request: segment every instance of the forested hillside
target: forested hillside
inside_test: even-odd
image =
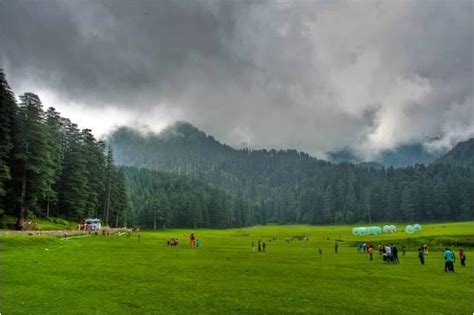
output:
[[[464,220],[474,218],[473,139],[460,144],[439,160],[427,166],[419,164],[412,167],[386,168],[376,163],[347,163],[333,164],[294,150],[237,150],[221,143],[188,123],[179,122],[159,134],[141,133],[129,128],[120,128],[110,135],[105,142],[96,140],[89,129],[80,130],[73,122],[63,117],[51,107],[45,111],[39,97],[32,93],[22,94],[18,103],[1,70],[0,73],[0,215],[9,214],[18,217],[17,228],[24,228],[27,218],[56,216],[77,220],[90,216],[102,218],[109,225],[138,225],[151,228],[171,227],[235,227],[271,223],[291,223],[332,224],[379,221]],[[117,164],[122,168],[114,167],[114,156]]]
[[[129,223],[130,211],[125,180],[122,172],[114,166],[112,151],[107,149],[104,142],[96,140],[88,129],[79,130],[76,124],[63,117],[51,107],[44,111],[39,97],[32,93],[26,93],[20,96],[20,103],[18,104],[1,68],[0,71],[0,218],[5,214],[17,216],[17,229],[26,229],[25,221],[32,218],[54,216],[75,220],[80,220],[90,216],[102,218],[105,224],[121,225]]]
[[[109,136],[108,141],[112,147],[119,165],[140,167],[189,176],[235,195],[239,194],[257,205],[249,223],[343,223],[394,220],[400,221],[469,219],[473,217],[474,203],[474,187],[472,170],[448,164],[419,165],[401,168],[386,168],[368,163],[360,165],[348,163],[334,164],[316,159],[304,153],[293,150],[236,150],[219,142],[187,123],[178,123],[159,134],[142,134],[129,128],[121,128]]]
[[[247,226],[255,223],[256,216],[259,212],[258,205],[247,201],[240,196],[234,196],[196,180],[192,180],[187,177],[167,173],[127,167],[120,168],[125,173],[130,190],[131,201],[134,211],[134,222],[140,226],[149,228],[184,227],[202,227],[223,228]]]
[[[459,143],[451,150],[445,155],[439,159],[435,161],[435,163],[444,164],[466,168],[474,169],[474,138],[469,139],[469,140]]]

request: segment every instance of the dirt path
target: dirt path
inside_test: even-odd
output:
[[[95,232],[91,232],[79,230],[58,230],[36,231],[27,231],[5,230],[0,230],[0,235],[22,235],[45,236],[59,236],[63,237],[68,236],[75,236],[80,235],[95,234]],[[106,233],[109,235],[121,232],[132,232],[132,229],[122,228],[112,228],[108,229],[102,229],[97,232],[100,235]]]

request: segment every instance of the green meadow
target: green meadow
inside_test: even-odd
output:
[[[423,231],[411,235],[401,232],[387,235],[358,237],[351,234],[352,226],[264,226],[225,230],[185,229],[135,232],[130,236],[93,236],[66,239],[34,236],[1,236],[1,314],[284,314],[471,314],[473,310],[474,283],[473,278],[473,222],[423,225]],[[380,242],[394,242],[399,248],[400,265],[384,264],[376,251],[372,262],[365,253],[358,254],[354,245],[359,241],[370,241],[376,245]],[[455,264],[456,273],[445,273],[442,250],[446,245],[454,249],[457,256],[461,247],[466,248],[467,266],[462,269],[458,260]],[[419,263],[416,248],[422,241],[430,244],[425,266]],[[190,232],[194,232],[203,245],[198,249],[190,250],[187,239]],[[266,252],[252,252],[251,243],[259,238],[267,243]],[[182,243],[177,247],[168,247],[165,240],[177,236]],[[289,243],[285,239],[303,235],[310,239],[306,242],[295,238]],[[334,253],[335,240],[339,240],[339,254]],[[402,256],[401,246],[408,246],[407,256]],[[269,242],[274,236],[278,240]]]

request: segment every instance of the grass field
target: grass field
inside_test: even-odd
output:
[[[169,230],[157,232],[140,232],[140,243],[136,233],[131,236],[93,236],[66,240],[50,237],[24,236],[5,236],[1,238],[2,314],[257,314],[438,314],[471,314],[473,310],[474,283],[473,278],[473,222],[425,225],[422,232],[410,235],[400,232],[390,235],[357,237],[352,235],[350,226],[272,226],[227,230]],[[376,244],[393,240],[400,250],[403,244],[410,250],[404,258],[400,253],[400,265],[383,264],[377,252],[374,261],[369,261],[367,254],[357,254],[354,246],[355,242],[369,240]],[[443,272],[442,248],[447,244],[457,251],[462,245],[467,251],[467,268],[461,268],[457,260],[455,274]],[[419,263],[415,247],[421,242],[428,242],[430,249],[425,266]],[[187,244],[187,236],[194,231],[203,244],[201,249],[191,250]],[[267,243],[266,253],[252,253],[251,242],[259,237]],[[177,237],[182,241],[181,247],[171,248],[166,246],[166,238]],[[310,239],[307,243],[297,240],[287,243],[285,238],[304,234]],[[339,255],[334,253],[334,241],[340,239]],[[274,236],[278,237],[276,242],[267,242]],[[319,247],[324,255],[319,255]]]

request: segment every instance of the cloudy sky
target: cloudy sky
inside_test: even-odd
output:
[[[257,148],[296,148],[323,158],[325,152],[351,148],[369,160],[382,151],[411,143],[423,143],[431,150],[449,147],[474,135],[473,74],[473,2],[469,0],[401,1],[235,1],[191,0],[187,1],[77,0],[0,0],[0,26],[2,45],[0,61],[16,94],[27,91],[36,92],[47,106],[52,106],[81,126],[93,129],[99,137],[121,124],[158,130],[177,120],[188,121],[226,143]]]

